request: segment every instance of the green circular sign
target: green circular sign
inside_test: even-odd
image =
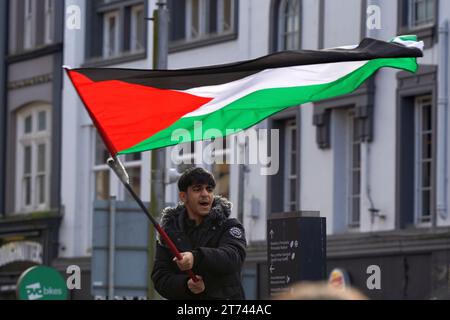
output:
[[[58,271],[52,268],[44,266],[34,266],[23,272],[18,281],[17,288],[17,292],[19,300],[67,300],[67,291],[66,282]]]

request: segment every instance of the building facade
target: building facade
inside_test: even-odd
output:
[[[1,14],[1,72],[0,151],[1,155],[0,168],[1,183],[0,194],[0,299],[15,298],[15,286],[21,273],[32,265],[41,264],[50,265],[57,255],[59,228],[63,213],[60,198],[61,174],[61,121],[62,109],[61,105],[62,83],[63,13],[64,7],[63,1],[46,0],[32,1],[18,0],[20,1],[2,1],[0,10]]]

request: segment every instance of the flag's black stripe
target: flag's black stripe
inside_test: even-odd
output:
[[[184,90],[195,87],[221,84],[240,79],[261,71],[265,69],[294,66],[336,62],[370,60],[380,58],[415,57],[423,57],[422,52],[416,48],[408,48],[400,44],[383,42],[375,39],[365,38],[357,48],[350,50],[338,49],[285,51],[272,54],[252,60],[243,61],[234,63],[204,67],[174,70],[150,70],[107,68],[82,68],[73,70],[85,75],[93,81],[118,80],[130,83],[144,85],[164,89]]]

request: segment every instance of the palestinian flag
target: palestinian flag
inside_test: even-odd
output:
[[[68,74],[99,132],[112,155],[146,151],[180,143],[171,136],[176,129],[184,129],[192,133],[197,122],[201,121],[203,132],[214,127],[224,137],[228,128],[237,131],[246,129],[274,114],[290,107],[347,94],[355,90],[379,68],[388,67],[415,72],[418,68],[416,58],[422,56],[423,44],[414,36],[402,36],[387,42],[366,38],[357,46],[328,49],[315,51],[307,50],[279,52],[252,60],[213,66],[175,70],[149,70],[98,68],[65,69]],[[191,141],[204,139],[191,134]]]

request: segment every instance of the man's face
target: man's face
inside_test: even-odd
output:
[[[211,186],[204,184],[196,184],[198,185],[189,186],[186,192],[180,192],[180,199],[184,202],[185,206],[188,211],[192,216],[191,218],[199,218],[204,217],[208,215],[211,209],[214,197],[213,189]]]

